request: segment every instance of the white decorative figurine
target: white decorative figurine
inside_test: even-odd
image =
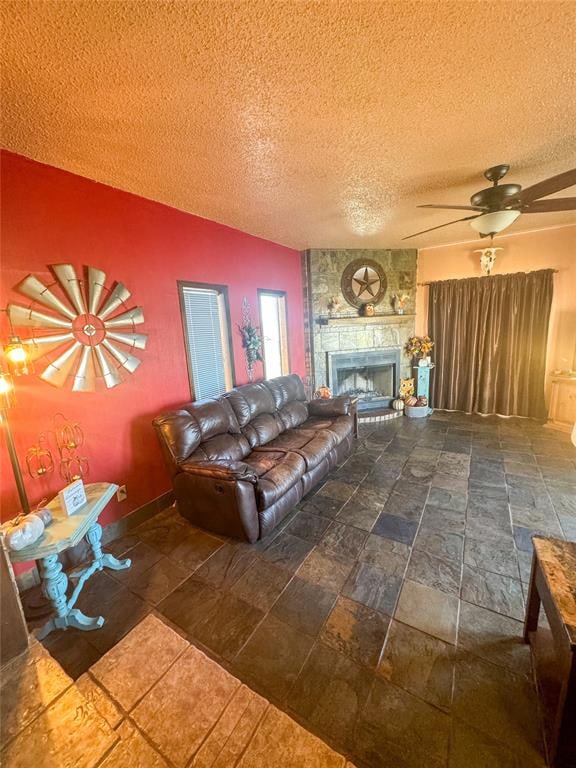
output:
[[[481,253],[480,260],[482,273],[487,276],[491,274],[496,258],[496,252],[504,249],[501,247],[491,247],[483,249],[477,249],[473,252]]]

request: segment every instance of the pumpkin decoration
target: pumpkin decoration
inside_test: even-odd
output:
[[[359,309],[359,315],[366,317],[373,317],[375,314],[375,309],[373,303],[364,303]]]
[[[329,399],[333,396],[332,395],[330,388],[326,386],[320,386],[316,391],[316,397],[322,399]]]
[[[417,404],[417,399],[414,395],[410,395],[406,397],[405,397],[404,401],[406,406],[416,406]]]
[[[426,397],[424,396],[419,396],[417,399],[417,405],[421,407],[423,406],[427,406],[428,405],[428,401]]]
[[[399,398],[395,399],[391,402],[391,407],[395,410],[400,411],[404,410],[405,404],[403,399]]]

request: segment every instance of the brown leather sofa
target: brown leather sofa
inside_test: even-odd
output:
[[[218,399],[193,402],[155,418],[153,422],[172,476],[179,511],[194,524],[217,533],[254,542],[268,534],[315,484],[349,454],[354,438],[354,419],[353,406],[348,396],[307,402],[302,381],[296,374],[235,388]]]

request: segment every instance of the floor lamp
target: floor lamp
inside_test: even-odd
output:
[[[15,579],[5,547],[0,543],[2,549],[0,553],[1,595],[3,618],[0,629],[0,660],[3,665],[25,651],[28,645],[28,632],[22,606]],[[6,436],[7,446],[18,491],[22,511],[27,514],[30,509],[8,419],[7,410],[13,402],[13,392],[12,383],[8,374],[0,372],[0,424]]]
[[[15,403],[12,373],[16,376],[25,375],[30,372],[27,353],[19,337],[12,335],[3,350],[5,358],[10,369],[11,373],[0,370],[0,424],[5,436],[9,456],[20,502],[21,513],[29,514],[31,510],[25,487],[22,473],[15,446],[8,413]],[[49,609],[49,602],[42,596],[38,596],[34,604],[29,604],[29,609],[39,616],[44,615]]]
[[[8,409],[12,407],[13,403],[13,386],[10,375],[5,373],[0,373],[0,424],[4,432],[8,451],[20,502],[21,510],[24,514],[30,514],[30,507],[25,488],[21,469],[16,450],[8,416]]]
[[[8,451],[22,511],[25,515],[30,513],[30,507],[15,446],[8,416],[8,411],[14,404],[14,388],[12,375],[19,376],[29,374],[28,356],[20,338],[14,334],[11,327],[11,335],[3,350],[10,372],[6,373],[0,369],[0,423],[5,434]]]
[[[28,632],[22,606],[13,572],[10,565],[7,551],[2,547],[0,567],[2,572],[2,608],[4,616],[1,628],[0,655],[2,663],[6,663],[19,654],[25,651],[28,643]],[[5,435],[8,451],[20,501],[21,513],[30,514],[30,507],[25,488],[8,416],[8,411],[14,403],[14,391],[11,375],[0,370],[0,425]]]

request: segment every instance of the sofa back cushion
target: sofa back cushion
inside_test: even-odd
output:
[[[191,461],[239,461],[245,458],[251,451],[250,445],[246,437],[241,434],[221,434],[213,437],[206,441],[202,442],[196,450],[189,457]]]
[[[272,394],[276,407],[284,429],[294,428],[304,423],[308,418],[308,408],[306,402],[306,396],[302,380],[297,374],[292,374],[265,381],[264,383]]]
[[[242,433],[248,440],[252,448],[257,447],[266,443],[278,436],[285,427],[276,412],[276,406],[274,398],[270,390],[265,383],[256,383],[239,387],[224,395],[222,399],[230,404],[234,412]]]
[[[246,439],[242,436],[239,425],[233,410],[226,400],[205,400],[188,404],[177,410],[166,413],[154,419],[153,423],[165,452],[170,461],[177,466],[189,459],[205,460],[209,459],[242,460],[250,451],[250,447]]]

